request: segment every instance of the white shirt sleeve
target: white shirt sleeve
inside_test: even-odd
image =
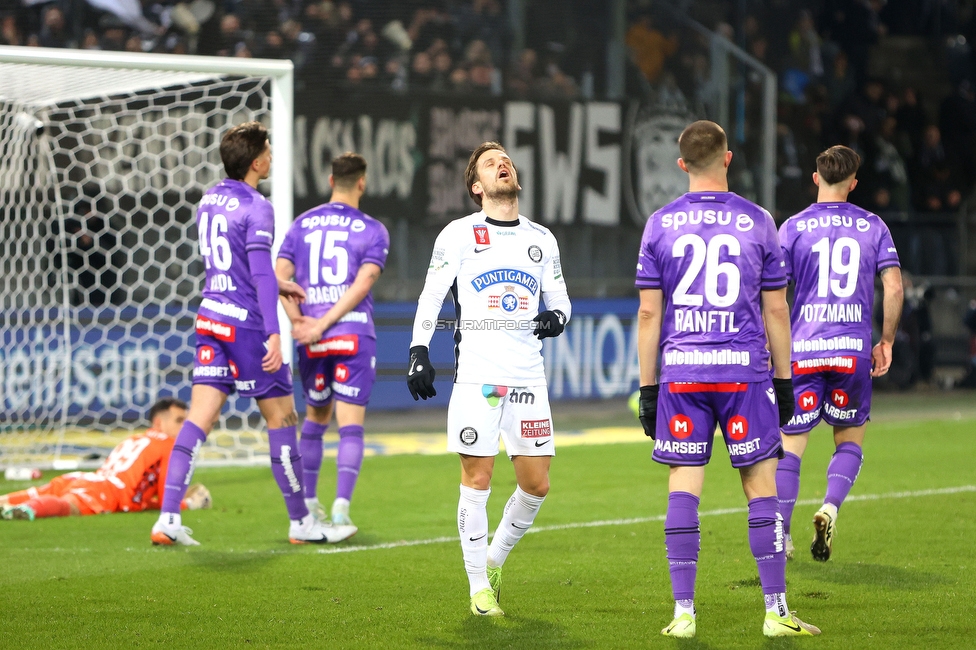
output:
[[[543,270],[541,287],[543,299],[547,310],[559,310],[565,315],[568,323],[572,310],[562,271],[558,245],[553,236],[553,243],[550,253]]]
[[[429,346],[444,299],[454,282],[459,272],[461,252],[460,244],[453,235],[453,229],[450,224],[441,231],[435,242],[423,290],[418,301],[418,306],[413,327],[411,346]]]

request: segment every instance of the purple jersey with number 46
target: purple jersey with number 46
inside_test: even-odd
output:
[[[651,215],[645,227],[638,260],[636,285],[638,289],[662,289],[664,296],[664,312],[661,336],[661,382],[757,382],[769,379],[768,353],[759,292],[784,288],[787,282],[782,254],[773,219],[763,208],[731,192],[695,192],[686,194]]]
[[[200,251],[205,263],[205,286],[199,315],[238,327],[251,330],[264,330],[264,323],[248,259],[248,252],[255,250],[267,250],[269,255],[274,238],[274,214],[272,204],[255,189],[240,180],[224,179],[204,194],[197,209],[197,226]]]
[[[819,359],[834,353],[870,359],[875,275],[886,268],[899,265],[899,259],[888,228],[878,216],[846,202],[838,203],[816,203],[784,222],[779,230],[788,274],[795,283],[795,296],[792,314],[793,361]]]
[[[326,314],[353,283],[362,265],[366,263],[376,264],[382,269],[385,265],[389,247],[389,235],[385,226],[379,221],[344,203],[333,202],[321,205],[300,215],[290,227],[278,255],[295,265],[295,281],[306,290],[306,301],[301,307],[304,315],[318,318]],[[375,337],[372,294],[368,293],[364,299],[326,332],[325,337],[353,334]]]

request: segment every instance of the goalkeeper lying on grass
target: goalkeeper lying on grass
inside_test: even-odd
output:
[[[144,433],[132,435],[116,446],[101,467],[94,472],[73,472],[57,477],[45,485],[0,496],[0,518],[5,519],[19,519],[32,520],[36,518],[138,511],[160,508],[161,487],[164,483],[170,454],[181,426],[187,415],[187,404],[175,398],[161,398],[149,411],[150,429]],[[181,504],[184,509],[211,508],[211,495],[203,485],[197,484],[189,488]]]

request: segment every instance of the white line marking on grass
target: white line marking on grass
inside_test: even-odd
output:
[[[454,535],[418,540],[404,540],[370,545],[348,546],[338,546],[316,549],[317,554],[334,554],[410,547],[457,542],[458,538]],[[976,492],[976,485],[963,485],[965,486],[874,494],[853,495],[848,497],[845,502],[873,501],[887,499],[901,499]],[[534,527],[526,532],[532,534],[573,529],[640,524],[654,522],[665,521],[665,514],[656,516],[580,522]],[[294,549],[227,549],[219,552],[266,553],[278,555],[305,552]],[[748,513],[747,506],[701,511],[698,516],[703,517]],[[48,549],[23,548],[25,549],[4,549],[10,551],[89,552],[93,549],[52,548]],[[123,550],[130,552],[172,552],[168,550],[153,547],[145,548],[136,548],[128,547]],[[819,505],[823,501],[819,499],[798,500],[796,505]],[[181,550],[190,551],[181,547]]]
[[[844,502],[871,501],[885,499],[901,499],[972,492],[976,492],[976,484],[955,487],[876,494],[853,495],[846,498]],[[453,542],[459,541],[455,535],[421,540],[407,540],[371,545],[332,547],[316,550],[320,554],[333,554],[407,547]],[[583,528],[628,525],[664,521],[665,515],[646,517],[591,521],[535,527],[528,530],[528,534]],[[699,513],[700,517],[747,513],[747,506],[703,511]],[[822,505],[822,499],[797,500],[796,505]]]

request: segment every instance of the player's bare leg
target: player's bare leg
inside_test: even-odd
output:
[[[700,548],[700,527],[698,511],[704,480],[705,468],[697,466],[671,466],[669,477],[669,493],[665,527],[665,540],[674,600],[675,601],[673,621],[661,631],[662,635],[684,638],[694,637],[696,633],[696,612],[694,604],[695,586]]]
[[[756,561],[765,602],[766,614],[763,630],[765,636],[782,636],[815,635],[820,633],[819,629],[800,620],[788,608],[786,598],[785,568],[786,560],[782,518],[776,493],[776,477],[777,459],[773,458],[761,461],[751,466],[740,468],[740,476],[744,492],[748,500],[749,513],[748,517],[750,547]]]
[[[336,463],[337,471],[336,496],[331,509],[331,518],[333,523],[339,525],[353,525],[349,515],[349,506],[361,468],[364,454],[364,426],[366,410],[365,406],[338,400],[336,406],[336,414],[339,431],[339,438]]]
[[[487,562],[487,575],[496,600],[500,598],[502,567],[512,549],[532,525],[549,491],[549,472],[552,456],[513,456],[513,462],[517,483],[516,489],[506,504],[503,516],[496,530],[488,549]]]
[[[471,610],[474,615],[503,616],[503,611],[499,608],[487,576],[488,527],[487,504],[490,493],[490,484],[495,460],[493,456],[483,457],[459,454],[461,465],[461,475],[460,496],[458,508],[458,527],[465,567],[469,580],[469,590],[471,598]]]
[[[780,459],[777,466],[776,479],[777,494],[783,522],[787,559],[791,560],[794,556],[794,547],[791,535],[791,519],[799,491],[801,461],[809,439],[809,432],[793,435],[781,434],[784,451],[784,458]]]
[[[811,547],[811,553],[814,559],[820,561],[827,561],[831,556],[837,518],[839,509],[855,482],[862,466],[863,456],[862,448],[866,428],[866,424],[856,427],[834,427],[834,438],[836,449],[827,468],[827,487],[823,504],[813,517],[815,534]]]
[[[323,460],[324,436],[331,421],[335,402],[331,401],[327,406],[319,406],[307,405],[305,420],[302,427],[299,448],[301,454],[304,482],[305,500],[307,508],[318,518],[322,520],[326,519],[326,514],[317,497],[317,487],[320,469]]]
[[[171,452],[159,519],[153,527],[151,537],[153,545],[199,545],[191,536],[192,531],[182,525],[180,507],[190,483],[199,449],[216,422],[222,408],[227,399],[227,393],[210,385],[196,384],[192,387],[189,413],[181,428]]]

